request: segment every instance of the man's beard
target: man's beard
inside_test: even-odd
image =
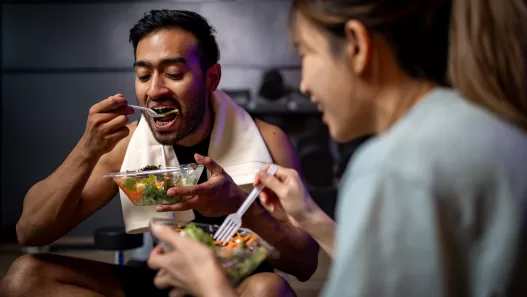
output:
[[[176,145],[181,140],[190,135],[198,129],[202,122],[205,114],[207,102],[206,103],[207,98],[205,90],[201,89],[200,93],[195,98],[195,103],[187,105],[185,110],[179,109],[179,113],[176,117],[176,121],[179,116],[179,126],[176,131],[156,131],[154,127],[153,128],[152,118],[143,112],[154,137],[160,144],[169,146]],[[169,100],[175,101],[171,98]]]

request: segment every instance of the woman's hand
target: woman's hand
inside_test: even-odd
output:
[[[287,220],[293,225],[301,228],[311,235],[326,252],[331,256],[333,255],[335,236],[335,222],[313,201],[302,182],[297,172],[292,169],[286,169],[279,166],[275,165],[278,169],[277,173],[273,176],[266,174],[267,166],[257,176],[255,180],[255,185],[262,183],[266,186],[260,195],[260,200],[262,204],[276,219]]]
[[[154,225],[152,231],[155,236],[172,247],[173,251],[164,252],[162,247],[158,246],[154,248],[148,260],[148,267],[159,271],[154,280],[154,284],[161,289],[174,288],[171,292],[171,296],[183,296],[183,293],[189,293],[196,296],[209,296],[209,292],[214,292],[229,285],[226,277],[212,249],[198,242],[186,237],[180,235],[167,226],[161,225]]]
[[[261,183],[266,186],[260,195],[260,200],[263,206],[276,218],[280,220],[289,220],[295,227],[300,227],[303,222],[308,219],[310,214],[314,212],[318,207],[312,199],[303,184],[297,171],[274,165],[278,168],[277,173],[273,176],[267,174],[266,171],[269,166],[264,167],[257,175],[254,184],[256,187]]]

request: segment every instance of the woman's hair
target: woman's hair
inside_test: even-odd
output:
[[[340,43],[345,37],[344,26],[347,21],[353,19],[360,21],[370,32],[380,34],[390,47],[399,65],[410,77],[431,81],[444,86],[453,86],[469,100],[500,116],[527,132],[527,10],[524,0],[356,0],[293,0],[290,20],[292,25],[297,12],[328,35],[332,49],[335,53],[339,51]]]

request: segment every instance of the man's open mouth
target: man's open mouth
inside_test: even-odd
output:
[[[158,128],[167,128],[171,126],[175,121],[177,116],[177,113],[173,113],[161,118],[153,118],[153,120],[155,124]],[[156,113],[161,114],[167,113],[176,109],[177,108],[166,106],[159,106],[155,107],[150,108],[156,112]]]

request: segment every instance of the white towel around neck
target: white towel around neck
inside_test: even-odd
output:
[[[211,97],[211,101],[215,117],[209,148],[209,155],[233,178],[234,182],[243,188],[250,189],[256,173],[266,164],[272,163],[272,159],[258,128],[250,115],[223,92],[215,91]],[[138,169],[148,165],[155,165],[172,166],[179,165],[177,157],[172,146],[163,146],[156,141],[150,129],[146,119],[142,116],[140,121],[130,140],[122,165],[121,171]],[[126,233],[142,233],[148,231],[148,225],[151,218],[173,218],[179,221],[187,222],[194,219],[193,210],[161,213],[155,211],[155,206],[134,206],[120,189],[120,196]],[[207,171],[207,177],[211,173]]]

